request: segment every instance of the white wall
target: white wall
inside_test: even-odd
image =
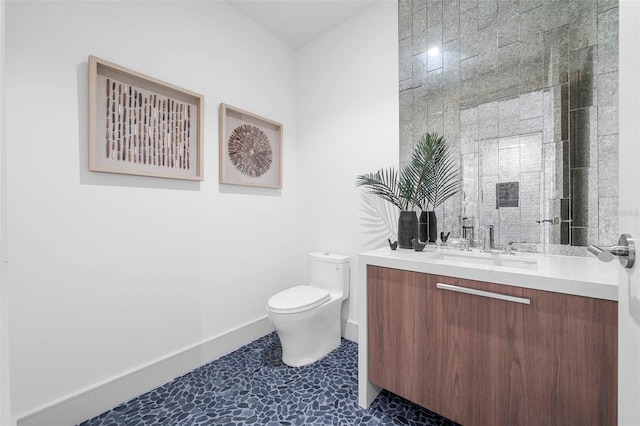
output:
[[[638,44],[640,40],[638,25],[640,18],[640,5],[637,1],[625,0],[620,2],[620,49],[619,86],[625,89],[620,91],[619,102],[619,124],[620,128],[619,149],[619,177],[619,220],[621,233],[630,233],[636,240],[640,234],[640,197],[638,193],[640,182],[640,173],[638,169],[640,154],[637,138],[640,128],[638,121],[638,112],[640,108],[640,58],[638,54]],[[640,266],[636,265],[633,269],[619,269],[618,334],[618,424],[622,426],[635,426],[640,424],[640,356]]]
[[[7,2],[6,9],[7,147],[11,363],[13,415],[19,417],[82,390],[140,367],[266,315],[265,306],[270,295],[305,278],[290,271],[289,264],[298,252],[295,237],[297,180],[294,51],[223,2],[46,2]],[[205,180],[201,183],[88,172],[87,162],[87,55],[93,55],[205,95]],[[285,124],[283,190],[220,187],[218,183],[218,106],[221,101]]]
[[[4,268],[0,268],[0,425],[9,425],[11,420],[10,399],[10,376],[9,353],[8,314],[8,303],[7,278]],[[5,34],[5,0],[0,0],[0,261],[3,265],[6,257],[6,202],[5,204],[6,194],[5,138],[4,134],[5,128],[5,72],[4,68]]]
[[[370,246],[371,235],[364,235],[355,175],[398,163],[397,6],[394,1],[378,4],[299,51],[292,50],[223,2],[9,2],[6,7],[7,198],[10,317],[12,415],[17,418],[32,414],[204,342],[265,316],[266,299],[277,291],[306,280],[306,252],[325,249],[354,256]],[[205,95],[205,180],[201,183],[88,172],[87,163],[87,55],[91,54]],[[218,106],[221,101],[284,123],[284,171],[282,191],[218,185]],[[343,313],[353,324],[356,316],[353,299]],[[357,265],[353,260],[351,283],[355,287]]]
[[[370,8],[338,28],[298,50],[298,138],[298,184],[304,189],[298,202],[298,216],[303,219],[301,234],[302,252],[318,249],[351,255],[351,298],[342,311],[352,324],[356,322],[355,291],[357,280],[357,253],[386,244],[386,237],[373,235],[365,227],[367,215],[363,213],[360,198],[360,190],[355,187],[355,179],[358,174],[375,171],[379,168],[398,164],[398,35],[397,3],[389,0]]]

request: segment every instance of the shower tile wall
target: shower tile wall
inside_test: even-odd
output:
[[[439,229],[459,236],[461,216],[469,217],[476,228],[493,223],[498,244],[521,240],[546,246],[562,245],[613,244],[617,241],[618,130],[617,113],[618,73],[618,1],[612,0],[399,0],[400,148],[401,167],[406,163],[418,138],[426,132],[436,132],[445,136],[462,169],[464,191],[437,209]],[[510,182],[519,182],[519,207],[496,207],[496,185]]]

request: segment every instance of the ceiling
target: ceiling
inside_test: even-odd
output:
[[[297,49],[355,16],[380,1],[374,0],[251,0],[247,1],[241,0],[228,0],[226,2],[293,48]]]

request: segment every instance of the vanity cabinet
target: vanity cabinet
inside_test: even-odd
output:
[[[606,300],[394,269],[368,265],[367,270],[368,331],[368,369],[369,381],[465,426],[617,425],[617,302]],[[458,288],[475,290],[516,297],[516,302],[439,288],[438,283]]]

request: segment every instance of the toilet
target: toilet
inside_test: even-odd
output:
[[[349,295],[349,256],[319,252],[313,252],[308,255],[309,284],[289,288],[274,295],[269,299],[267,309],[269,318],[279,337],[282,348],[282,361],[289,366],[298,367],[317,361],[339,346],[341,339],[341,311],[342,303]]]

